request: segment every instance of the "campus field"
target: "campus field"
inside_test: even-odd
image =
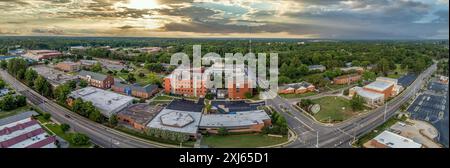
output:
[[[324,97],[317,99],[313,100],[313,102],[320,105],[321,106],[321,110],[316,114],[314,116],[318,121],[323,122],[338,122],[343,121],[365,111],[358,111],[354,112],[351,108],[350,103],[350,101],[344,98],[340,97],[337,97],[331,96],[329,97]]]
[[[266,135],[256,134],[242,134],[238,135],[230,135],[224,136],[216,135],[204,136],[202,140],[202,143],[209,146],[209,147],[218,148],[248,148],[261,147],[275,145],[283,143],[287,141],[287,136],[281,137],[271,137]]]

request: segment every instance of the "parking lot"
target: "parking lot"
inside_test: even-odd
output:
[[[432,124],[439,132],[439,142],[443,144],[444,146],[448,147],[449,141],[449,104],[448,89],[448,85],[441,84],[436,82],[432,82],[427,86],[428,90],[424,93],[418,96],[411,106],[406,110],[411,114],[411,118],[413,119],[426,121]]]
[[[402,76],[398,79],[398,84],[406,88],[407,87],[410,85],[411,85],[411,83],[418,77],[414,74],[410,73],[409,74]]]

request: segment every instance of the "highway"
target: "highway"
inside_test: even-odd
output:
[[[10,84],[10,86],[16,89],[16,91],[27,97],[27,101],[37,107],[43,111],[50,113],[52,115],[52,119],[60,123],[64,123],[69,124],[74,131],[83,133],[90,137],[91,141],[95,144],[101,147],[114,148],[146,148],[163,147],[167,147],[167,145],[160,144],[135,137],[119,131],[110,128],[98,123],[96,123],[69,110],[55,103],[40,95],[23,84],[10,75],[4,70],[0,70],[0,73],[4,81]]]
[[[343,147],[348,148],[353,141],[376,128],[394,115],[401,105],[405,103],[416,95],[426,78],[430,76],[436,69],[436,64],[434,64],[417,77],[415,81],[400,94],[384,105],[365,114],[334,125],[328,125],[319,123],[306,114],[293,107],[291,102],[278,96],[274,99],[266,100],[266,104],[271,106],[277,110],[282,112],[292,130],[299,136],[297,140],[286,147],[299,148],[310,148],[317,147],[326,148]]]

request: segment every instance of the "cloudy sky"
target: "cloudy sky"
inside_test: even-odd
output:
[[[448,39],[449,33],[449,0],[0,0],[0,35],[50,35],[73,36],[128,36],[151,37],[253,37],[276,38],[347,38],[366,39],[381,38],[398,39],[409,38]]]

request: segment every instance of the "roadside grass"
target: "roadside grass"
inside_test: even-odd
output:
[[[250,148],[261,147],[280,144],[285,142],[288,140],[287,136],[279,137],[271,137],[267,135],[264,135],[256,133],[254,134],[249,134],[229,135],[225,136],[215,135],[203,136],[202,140],[202,144],[208,145],[209,147],[218,148]]]
[[[350,101],[346,99],[341,97],[330,96],[328,97],[324,97],[317,99],[313,100],[313,102],[319,104],[321,108],[319,112],[314,115],[314,116],[318,121],[323,122],[340,122],[352,117],[364,111],[356,111],[356,112],[352,110],[350,105]]]
[[[48,123],[50,124],[46,124],[43,126],[47,128],[45,129],[51,130],[49,131],[55,134],[70,143],[69,147],[72,148],[88,148],[92,146],[92,144],[84,145],[76,145],[71,142],[71,139],[74,133],[68,132],[64,133],[62,130],[60,125],[55,123]]]
[[[389,73],[387,77],[392,78],[398,79],[399,78],[407,73],[407,71],[401,68],[401,64],[396,64],[396,68],[393,72]]]
[[[160,143],[174,145],[181,145],[177,142],[171,141],[172,140],[167,140],[155,137],[149,136],[142,132],[121,126],[117,126],[115,129],[125,133],[131,135],[148,140]],[[193,140],[182,143],[183,148],[184,147],[193,147],[195,143],[195,141],[191,141]]]
[[[27,106],[20,107],[13,110],[7,111],[0,111],[0,119],[3,118],[9,117],[14,115],[19,114],[23,112],[30,111],[30,107],[29,105],[25,105]]]
[[[364,135],[356,141],[353,145],[354,145],[357,147],[363,147],[363,144],[369,141],[374,138],[385,130],[389,129],[391,126],[400,121],[405,123],[406,119],[407,118],[403,118],[399,119],[397,117],[393,117],[389,119],[384,123],[368,133]]]
[[[308,93],[298,94],[280,94],[280,98],[281,97],[288,99],[302,98],[315,95],[319,93],[316,92],[306,92]]]

